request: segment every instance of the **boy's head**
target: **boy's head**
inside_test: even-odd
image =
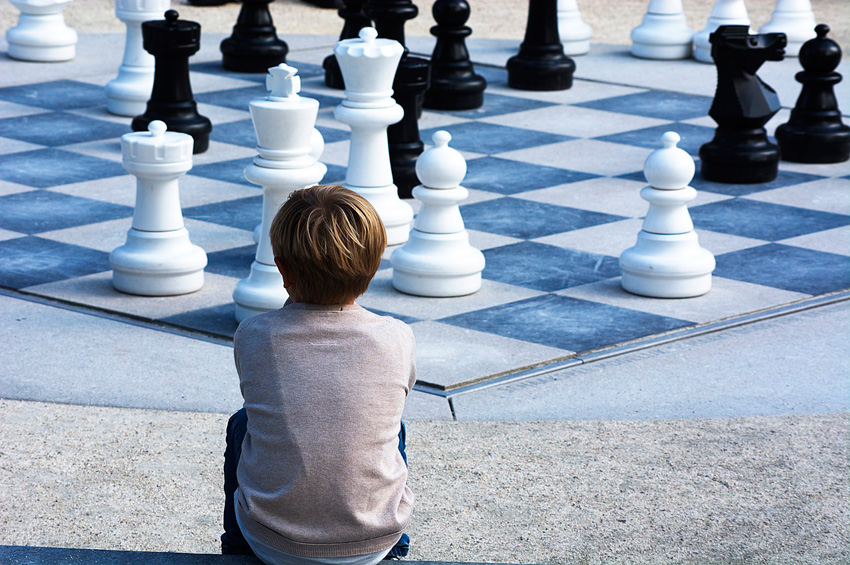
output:
[[[270,232],[271,245],[278,265],[291,272],[296,292],[293,299],[303,302],[328,305],[348,303],[364,293],[377,270],[386,245],[386,232],[376,211],[366,199],[354,192],[339,186],[314,186],[292,192],[272,221]]]

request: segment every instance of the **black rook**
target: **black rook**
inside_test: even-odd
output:
[[[154,56],[155,60],[154,80],[151,97],[147,104],[145,113],[133,119],[131,126],[134,131],[147,131],[148,125],[151,121],[160,120],[166,123],[168,130],[190,134],[194,140],[194,153],[201,153],[207,150],[212,125],[209,119],[199,114],[192,92],[189,75],[189,57],[199,50],[201,26],[196,22],[179,19],[178,11],[170,10],[165,13],[165,20],[142,22],[143,48]]]

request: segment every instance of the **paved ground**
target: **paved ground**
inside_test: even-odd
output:
[[[850,558],[850,495],[847,482],[850,381],[850,328],[845,290],[768,303],[759,314],[737,316],[714,332],[669,342],[644,341],[645,348],[594,356],[577,366],[548,365],[545,374],[460,388],[442,396],[415,391],[409,402],[411,483],[418,496],[411,559],[533,563],[660,562],[771,562],[844,563]],[[0,452],[0,544],[196,552],[216,552],[223,428],[228,414],[240,405],[228,340],[164,328],[118,311],[105,313],[84,303],[68,305],[43,295],[0,292],[0,340],[4,363],[0,385],[0,428],[7,440]],[[646,88],[675,73],[652,74],[621,54],[623,48],[598,46],[600,65],[583,65],[585,86]],[[507,44],[482,41],[473,49],[478,61],[501,64]],[[62,70],[32,67],[32,77],[4,74],[4,84],[49,80]],[[696,67],[696,80],[679,88],[697,95],[711,92],[710,69]],[[831,252],[847,256],[846,230],[832,235]],[[801,171],[834,178],[849,174],[821,168]],[[114,67],[96,60],[92,75],[114,73]],[[845,200],[837,201],[833,213],[849,213]],[[843,198],[835,188],[819,193]],[[793,91],[793,80],[775,86]]]

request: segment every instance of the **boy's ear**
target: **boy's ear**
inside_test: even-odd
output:
[[[291,268],[278,257],[274,257],[275,264],[277,267],[283,279],[283,284],[284,288],[290,288],[295,282],[295,278],[294,273]]]

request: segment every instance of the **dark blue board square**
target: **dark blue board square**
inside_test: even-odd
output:
[[[106,99],[103,87],[71,80],[59,80],[48,82],[22,85],[0,88],[0,100],[26,105],[56,110],[66,110],[105,105]]]
[[[261,220],[263,196],[257,195],[244,198],[224,201],[183,209],[183,215],[189,218],[245,230],[252,231]]]
[[[661,138],[663,134],[669,131],[673,131],[680,135],[681,139],[677,146],[696,158],[701,146],[714,138],[714,128],[682,123],[677,123],[630,131],[597,137],[598,140],[656,149],[662,148]]]
[[[479,122],[466,122],[427,130],[421,132],[421,138],[426,141],[430,141],[434,133],[440,130],[446,130],[452,135],[450,146],[458,150],[488,154],[492,154],[567,141],[576,138],[568,136]]]
[[[850,288],[850,258],[841,255],[772,243],[717,256],[717,266],[714,272],[716,276],[814,295]]]
[[[548,294],[542,296],[440,319],[439,322],[557,348],[580,352],[587,351],[691,325],[690,322],[563,296]]]
[[[555,105],[554,103],[499,94],[491,93],[484,91],[484,103],[480,108],[467,110],[451,110],[443,112],[456,116],[471,119],[477,119],[494,116],[503,115],[516,112],[537,109]]]
[[[710,97],[679,93],[653,90],[651,91],[600,99],[576,104],[576,106],[608,111],[676,121],[690,119],[708,115],[712,101]]]
[[[51,192],[46,190],[33,190],[0,197],[0,228],[27,234],[34,234],[122,218],[132,217],[134,208],[126,206],[74,196]]]
[[[495,199],[462,206],[461,210],[466,228],[518,238],[530,239],[607,223],[624,219],[624,217],[508,197]]]
[[[250,245],[241,247],[228,249],[220,251],[208,253],[208,263],[206,271],[211,273],[241,279],[246,278],[250,273],[250,268],[255,258],[257,249],[256,245]]]
[[[301,91],[300,95],[304,97],[315,99],[319,102],[321,108],[334,108],[342,103],[343,99],[343,91],[339,91],[339,96],[336,96],[310,91],[308,87]]]
[[[322,126],[316,126],[316,127],[322,135],[325,143],[331,143],[350,139],[350,130],[333,128]]]
[[[205,332],[210,334],[227,338],[232,338],[238,326],[235,317],[235,304],[231,303],[186,312],[160,319],[160,321],[180,327]]]
[[[462,183],[465,187],[508,195],[538,189],[550,187],[568,183],[577,182],[596,177],[592,174],[551,167],[536,165],[494,157],[483,157],[467,161],[467,174]]]
[[[735,198],[690,208],[691,215],[695,226],[700,229],[769,241],[776,241],[843,226],[850,224],[850,216],[817,211],[739,198]]]
[[[50,148],[4,155],[0,159],[0,179],[37,188],[44,188],[93,180],[127,174],[120,163],[56,149]]]
[[[268,94],[264,84],[257,84],[259,85],[233,89],[214,91],[196,94],[195,97],[196,102],[220,106],[243,111],[249,111],[249,104],[252,100],[266,98]]]
[[[218,161],[204,165],[196,166],[191,169],[190,174],[196,176],[259,188],[258,186],[248,181],[244,175],[244,169],[253,162],[253,157],[247,157],[245,158],[227,161]]]
[[[822,176],[805,173],[788,171],[780,169],[777,176],[774,180],[763,183],[737,184],[731,184],[709,181],[703,178],[700,173],[700,161],[696,161],[696,173],[694,178],[691,183],[694,188],[698,189],[731,196],[742,196],[772,189],[779,188],[813,181],[825,178]]]
[[[322,184],[328,185],[329,184],[334,184],[338,185],[343,183],[345,179],[347,170],[346,167],[336,165],[328,164],[326,173],[320,182]]]
[[[486,79],[489,86],[500,86],[507,87],[507,72],[505,68],[501,67],[496,67],[480,64],[475,64],[474,69],[475,73],[480,75]]]
[[[131,131],[128,125],[120,124],[62,112],[50,112],[38,114],[8,118],[0,120],[0,136],[45,146],[58,146],[118,137]]]
[[[109,254],[93,249],[40,238],[31,236],[0,241],[0,285],[9,288],[19,289],[41,284],[50,283],[109,270]]]
[[[547,292],[564,289],[618,276],[621,274],[617,258],[531,242],[522,242],[485,250],[486,267],[482,275],[486,279]]]
[[[211,139],[215,141],[236,145],[253,148],[257,147],[257,140],[251,119],[237,121],[220,124],[216,124],[211,133]]]
[[[421,321],[421,319],[396,313],[379,310],[371,308],[363,308],[375,314],[382,316],[387,316],[395,318],[407,324],[412,324],[416,322]]]

